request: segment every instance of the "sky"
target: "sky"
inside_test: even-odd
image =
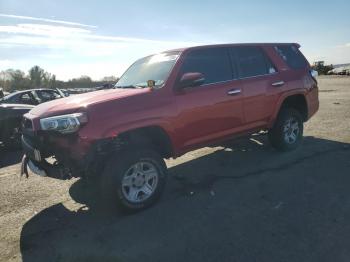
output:
[[[320,60],[333,64],[350,63],[350,1],[340,0],[327,1],[321,0],[316,2],[303,0],[283,1],[257,0],[197,1],[183,0],[169,1],[165,0],[159,1],[117,1],[61,0],[57,1],[39,0],[0,0],[0,71],[12,68],[28,71],[32,66],[37,65],[56,75],[57,79],[66,80],[85,75],[91,76],[96,81],[105,76],[120,76],[129,65],[137,59],[147,55],[175,48],[206,44],[260,42],[297,42],[301,44],[301,49],[311,63]]]

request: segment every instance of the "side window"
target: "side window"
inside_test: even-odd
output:
[[[24,93],[20,95],[18,99],[18,102],[22,104],[35,104],[35,101],[34,101],[29,93]]]
[[[305,59],[302,55],[297,47],[293,45],[278,45],[280,46],[275,46],[275,49],[277,52],[290,68],[295,69],[302,69],[307,67],[307,63]]]
[[[227,50],[226,48],[211,48],[207,49],[197,50],[192,51],[186,56],[183,64],[181,70],[181,74],[193,72],[198,72],[203,74],[205,78],[205,84],[227,81],[232,79],[232,73],[230,61]]]
[[[233,55],[235,56],[239,69],[241,79],[242,78],[258,76],[262,75],[271,74],[276,72],[275,68],[270,60],[260,48],[256,47],[234,47],[233,50]]]
[[[37,92],[37,93],[39,97],[43,102],[53,100],[58,98],[62,98],[61,97],[57,92],[52,90],[53,91],[45,90],[40,90],[38,91]]]

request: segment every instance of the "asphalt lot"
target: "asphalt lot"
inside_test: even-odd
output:
[[[60,181],[32,176],[28,179],[18,178],[21,153],[0,151],[0,261],[221,261],[308,261],[350,261],[350,77],[334,77],[319,77],[321,107],[317,115],[306,124],[303,144],[298,150],[288,153],[280,153],[271,148],[264,136],[241,140],[226,147],[206,148],[192,152],[175,160],[167,161],[169,169],[169,179],[164,195],[158,204],[148,210],[132,215],[125,215],[117,209],[104,212],[96,205],[97,192],[87,186],[80,180]]]

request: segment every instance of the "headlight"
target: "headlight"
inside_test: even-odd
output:
[[[87,114],[85,113],[73,113],[75,114],[70,114],[57,116],[46,118],[40,119],[40,123],[41,127],[42,130],[55,131],[57,131],[63,134],[72,133],[77,131],[81,125],[87,122]]]

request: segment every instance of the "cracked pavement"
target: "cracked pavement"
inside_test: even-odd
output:
[[[166,161],[169,168],[169,179],[164,195],[154,207],[137,214],[125,215],[117,209],[102,211],[96,200],[99,193],[80,180],[60,181],[32,176],[28,180],[19,178],[19,168],[20,152],[10,152],[0,151],[0,229],[0,261],[181,261],[318,261],[350,261],[350,77],[320,76],[319,80],[320,90],[320,112],[305,125],[305,138],[301,147],[295,151],[281,154],[270,147],[266,137],[261,135],[228,143],[222,146],[201,149],[187,154],[178,159]]]

